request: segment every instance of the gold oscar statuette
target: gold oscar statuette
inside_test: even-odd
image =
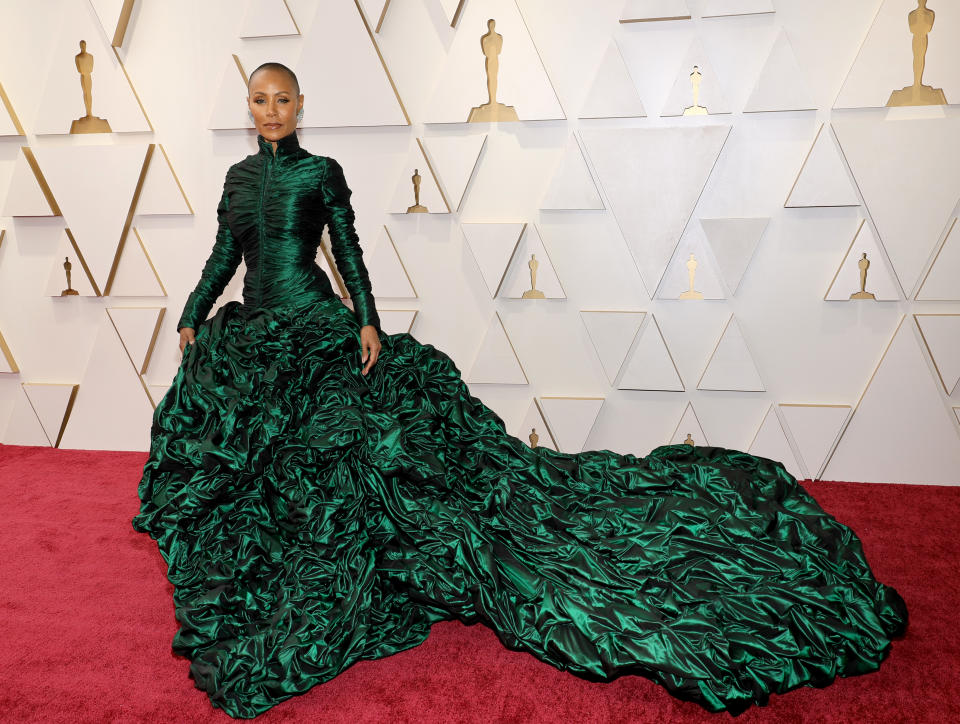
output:
[[[535,428],[531,428],[531,432],[528,437],[530,442],[530,446],[534,448],[538,446],[539,435],[536,433]]]
[[[860,291],[850,295],[850,299],[869,299],[876,300],[875,294],[866,291],[867,272],[871,263],[867,258],[866,252],[863,252],[860,260],[858,260],[858,265],[860,272]]]
[[[890,107],[924,105],[946,105],[947,103],[943,90],[922,84],[929,34],[932,30],[935,18],[934,11],[926,7],[927,0],[918,0],[918,7],[908,14],[908,26],[913,37],[912,44],[914,81],[912,85],[893,91],[886,105]]]
[[[528,262],[528,267],[530,271],[531,283],[531,288],[523,292],[522,297],[523,299],[532,298],[543,299],[546,295],[540,290],[536,289],[536,277],[539,264],[535,257],[535,254],[531,254],[531,258]]]
[[[417,169],[415,169],[412,178],[415,200],[415,204],[407,208],[406,213],[428,213],[428,208],[420,204],[420,188],[422,178]]]
[[[471,109],[467,121],[473,122],[519,121],[518,116],[513,106],[507,106],[496,101],[499,65],[499,57],[503,44],[503,38],[501,34],[495,32],[495,19],[489,19],[487,23],[488,32],[481,37],[481,48],[485,58],[485,70],[487,78],[488,102]]]
[[[702,293],[695,290],[694,285],[696,270],[698,264],[692,251],[686,264],[688,271],[689,285],[689,289],[683,292],[678,298],[682,300],[701,300],[704,298]]]
[[[65,261],[63,265],[66,274],[67,288],[61,292],[60,296],[68,296],[79,295],[79,292],[71,287],[71,275],[72,265],[68,257],[65,257]]]
[[[682,443],[688,445],[692,446],[695,446],[695,443],[690,433],[687,433],[686,439]]]
[[[86,51],[86,40],[80,40],[80,52],[75,57],[75,63],[80,76],[86,115],[71,122],[70,134],[91,133],[108,133],[112,131],[107,120],[92,115],[92,75],[94,63],[93,55]]]
[[[700,86],[702,79],[702,75],[699,70],[699,66],[694,66],[693,70],[690,74],[690,79],[692,87],[693,105],[685,108],[683,112],[684,116],[708,115],[707,109],[699,104]]]

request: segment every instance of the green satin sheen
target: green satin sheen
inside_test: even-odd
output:
[[[895,590],[875,581],[855,534],[823,511],[780,463],[732,449],[663,445],[643,457],[603,450],[566,454],[529,446],[506,433],[503,421],[470,393],[449,356],[405,333],[380,335],[383,350],[367,377],[361,374],[358,326],[379,323],[352,223],[348,188],[337,162],[301,149],[294,134],[280,141],[276,157],[261,136],[260,151],[232,167],[226,176],[216,245],[179,322],[198,331],[153,419],[150,454],[138,489],[142,507],[132,525],[155,538],[168,565],[179,626],[173,649],[190,659],[194,683],[231,716],[249,718],[338,674],[357,660],[381,657],[420,644],[439,620],[483,621],[511,648],[524,650],[562,669],[602,680],[629,673],[650,677],[676,695],[715,711],[764,703],[770,693],[875,670],[907,623],[907,609]],[[357,314],[339,300],[313,258],[325,222]],[[243,255],[247,265],[243,305],[233,300],[202,321]]]

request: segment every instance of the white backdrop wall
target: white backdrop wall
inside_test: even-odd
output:
[[[8,351],[0,355],[0,443],[147,450],[151,413],[180,363],[175,323],[214,241],[216,205],[227,166],[256,150],[234,53],[247,71],[272,58],[296,67],[306,98],[301,145],[341,161],[353,193],[359,229],[384,324],[448,352],[476,394],[522,439],[535,426],[541,443],[572,451],[603,448],[643,455],[658,445],[685,440],[741,449],[779,459],[799,478],[960,484],[960,287],[960,113],[955,105],[884,108],[891,91],[913,82],[907,0],[711,0],[643,3],[620,0],[465,0],[456,29],[449,22],[457,2],[346,0],[137,0],[117,60],[109,47],[119,1],[44,0],[0,3],[0,81],[25,136],[0,105],[0,330]],[[923,81],[960,103],[960,7],[939,1]],[[504,38],[497,99],[516,108],[520,122],[465,123],[470,108],[487,100],[479,42],[490,16]],[[115,125],[112,134],[68,135],[69,122],[84,113],[74,60],[82,36],[95,56],[93,112]],[[112,283],[105,287],[148,144],[157,144]],[[76,262],[72,270],[79,296],[61,297],[64,255],[73,251],[64,229],[70,228],[102,296]],[[701,101],[711,115],[686,118],[692,65],[701,69]],[[30,148],[62,212],[52,216],[21,147]],[[419,167],[428,214],[397,214],[413,202],[409,176]],[[537,284],[547,299],[522,299],[531,252],[540,260]],[[877,300],[849,300],[859,288],[858,258],[870,258],[867,289]],[[693,252],[700,300],[681,300]],[[242,267],[219,302],[240,298]],[[365,12],[384,64],[365,29],[358,7]]]

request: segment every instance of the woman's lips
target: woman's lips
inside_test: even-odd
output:
[[[266,129],[267,128],[272,128],[270,129],[277,128],[278,128],[282,125],[278,123],[269,123],[265,124]]]

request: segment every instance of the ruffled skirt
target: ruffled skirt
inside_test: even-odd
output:
[[[780,463],[731,449],[683,445],[660,446],[643,457],[603,450],[567,454],[530,446],[506,433],[503,421],[470,392],[449,356],[405,333],[381,334],[382,352],[367,376],[361,374],[358,324],[349,308],[333,298],[299,307],[265,309],[229,302],[202,326],[153,417],[150,453],[139,486],[141,508],[132,525],[155,538],[168,567],[178,623],[173,649],[191,660],[190,675],[213,703],[235,717],[249,718],[336,675],[358,660],[382,657],[421,643],[439,620],[483,621],[507,645],[577,674],[602,680],[630,673],[651,678],[674,694],[715,711],[765,703],[770,693],[875,670],[907,623],[907,610],[897,591],[874,580],[855,533],[823,511]]]

